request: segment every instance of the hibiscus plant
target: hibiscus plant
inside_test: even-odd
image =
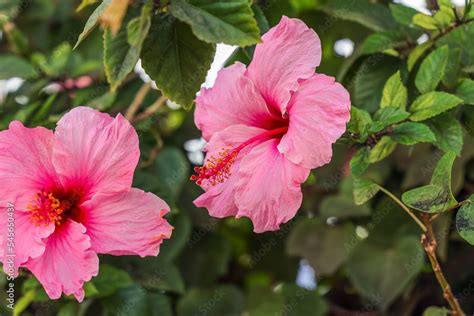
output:
[[[5,273],[0,276],[0,315],[246,315],[253,316],[282,315],[473,315],[474,309],[474,9],[471,1],[293,0],[1,0],[0,5],[0,260]]]

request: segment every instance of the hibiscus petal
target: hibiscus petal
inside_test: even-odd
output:
[[[289,127],[288,132],[284,136],[278,147],[279,151],[283,153],[292,162],[303,167],[312,169],[323,165],[329,162],[332,156],[332,145],[344,132],[350,117],[350,96],[343,86],[338,83],[331,77],[319,74],[316,74],[309,79],[302,82],[298,90],[293,94],[288,106],[289,118]]]
[[[309,169],[303,168],[292,163],[285,158],[277,149],[278,139],[272,139],[258,145],[242,160],[239,171],[239,178],[235,195],[235,202],[239,210],[238,217],[244,216],[248,217],[252,220],[255,232],[261,232],[275,230],[279,229],[279,225],[286,222],[294,217],[302,202],[302,194],[300,185],[306,180],[309,174]]]
[[[99,260],[95,252],[90,249],[91,244],[90,239],[85,233],[87,229],[81,224],[70,220],[61,225],[55,233],[46,240],[46,249],[43,255],[37,258],[29,260],[25,265],[35,276],[45,289],[46,292],[51,299],[59,299],[63,291],[67,295],[73,294],[80,303],[84,298],[84,293],[83,284],[98,274]]]
[[[147,193],[138,189],[132,188],[129,192],[110,195],[98,194],[81,206],[83,213],[81,221],[87,228],[87,234],[91,237],[92,249],[98,253],[104,253],[116,255],[127,255],[156,256],[164,239],[170,238],[173,228],[163,216],[169,212],[169,207],[163,200],[151,193]]]
[[[54,225],[44,226],[37,226],[30,221],[30,217],[28,213],[16,209],[10,214],[14,214],[14,217],[11,217],[8,212],[8,207],[2,207],[0,210],[0,259],[4,264],[4,269],[6,273],[12,274],[11,268],[13,268],[13,274],[17,276],[19,267],[21,266],[31,258],[36,258],[42,255],[45,250],[45,243],[43,239],[51,235],[54,231]]]
[[[51,185],[54,181],[56,173],[52,161],[54,139],[54,135],[52,131],[41,127],[33,128],[25,128],[21,122],[15,121],[10,123],[9,130],[0,132],[0,189],[3,198],[10,199],[14,199],[20,195],[29,192],[35,192]]]
[[[208,89],[204,88],[200,91],[200,95],[196,99],[195,124],[203,133],[203,138],[209,140],[213,134],[235,124],[241,124],[258,127],[265,127],[273,120],[264,101],[256,90],[254,85],[251,80],[243,75],[245,72],[245,65],[240,63],[236,63],[231,66],[223,69],[219,71],[214,87]]]
[[[314,73],[316,67],[320,64],[321,58],[321,49],[320,40],[317,34],[311,29],[306,26],[303,21],[296,19],[290,19],[285,16],[283,16],[279,24],[268,31],[262,38],[262,44],[257,44],[253,59],[248,69],[248,75],[253,81],[263,96],[267,103],[280,113],[285,113],[287,104],[290,99],[290,93],[298,88],[298,79],[305,79],[311,77]]]
[[[54,166],[61,176],[65,187],[72,186],[87,189],[89,194],[96,192],[108,193],[124,191],[129,189],[132,183],[134,171],[140,155],[137,134],[129,122],[120,114],[114,119],[107,115],[86,107],[78,107],[66,114],[58,123],[55,134],[57,140],[55,144],[53,159]]]
[[[234,202],[235,189],[238,179],[238,170],[242,159],[251,148],[249,147],[239,153],[236,158],[230,169],[231,173],[230,177],[225,181],[213,186],[204,184],[203,188],[207,191],[197,198],[193,203],[198,207],[202,207],[207,208],[210,215],[219,218],[237,215],[237,209]],[[265,130],[258,128],[250,127],[243,125],[233,125],[220,132],[214,134],[209,143],[205,149],[207,151],[206,160],[212,156],[216,156],[225,148],[231,149],[236,147],[247,140],[260,133],[265,132]]]
[[[45,246],[42,238],[48,237],[54,230],[54,226],[46,227],[36,227],[30,220],[27,210],[27,205],[32,202],[37,192],[44,188],[54,185],[56,173],[52,163],[52,157],[54,138],[52,131],[41,127],[33,128],[25,128],[21,122],[13,121],[7,130],[0,132],[0,230],[0,261],[8,263],[3,267],[6,271],[10,257],[4,259],[4,256],[8,256],[12,251],[15,255],[14,272],[16,274],[19,266],[26,262],[30,257],[39,257],[44,251]],[[15,210],[13,220],[9,225],[8,207],[11,202]],[[9,231],[10,226],[15,236],[14,249],[10,248]]]

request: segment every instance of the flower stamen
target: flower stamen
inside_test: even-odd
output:
[[[70,203],[66,201],[62,202],[53,195],[53,193],[43,190],[42,190],[36,194],[35,198],[32,203],[27,206],[28,211],[30,214],[30,221],[37,224],[35,226],[49,226],[50,223],[54,224],[58,226],[62,223],[64,214],[70,207]]]
[[[258,143],[277,137],[281,136],[287,132],[289,126],[287,126],[264,132],[253,137],[242,143],[238,147],[222,148],[218,155],[210,156],[202,167],[195,167],[194,170],[196,174],[191,176],[189,180],[196,181],[197,185],[202,185],[205,181],[212,186],[222,183],[231,176],[231,167],[234,163],[239,153],[246,147],[251,144]]]

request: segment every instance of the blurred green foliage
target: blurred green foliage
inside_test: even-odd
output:
[[[398,205],[379,192],[388,188],[416,211],[434,213],[438,255],[448,279],[465,312],[474,313],[474,210],[473,206],[474,180],[474,10],[469,0],[464,7],[454,7],[449,0],[430,1],[431,15],[385,0],[270,0],[200,1],[195,0],[131,1],[117,34],[101,25],[100,17],[112,1],[34,0],[3,0],[0,4],[0,129],[6,129],[12,120],[22,120],[26,125],[53,128],[58,119],[74,106],[86,105],[111,114],[124,113],[132,122],[140,135],[141,159],[134,185],[163,197],[173,208],[168,218],[175,228],[172,238],[164,242],[158,258],[147,258],[102,256],[99,276],[86,285],[86,299],[81,305],[69,297],[50,302],[40,284],[25,270],[17,280],[17,315],[257,315],[447,315],[444,299],[419,241],[421,230]],[[229,60],[248,63],[261,34],[277,23],[283,15],[299,18],[316,30],[322,41],[323,61],[317,71],[337,77],[350,92],[353,107],[347,133],[335,146],[332,163],[314,171],[303,187],[304,201],[297,217],[275,232],[254,235],[247,219],[215,219],[191,203],[202,191],[188,179],[200,149],[190,144],[201,137],[193,122],[192,101],[214,58],[216,42],[240,46]],[[314,269],[317,285],[304,289],[295,283],[303,261]],[[160,90],[154,89],[134,71],[138,59]],[[335,49],[342,41],[355,44],[346,56]],[[164,95],[183,106],[166,105]],[[2,302],[0,314],[11,313]],[[5,302],[5,291],[0,291],[0,301]],[[457,214],[448,208],[461,206]]]

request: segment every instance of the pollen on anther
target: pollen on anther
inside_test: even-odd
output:
[[[53,196],[52,192],[47,192],[43,190],[37,193],[34,201],[27,206],[28,211],[30,214],[30,221],[37,224],[35,226],[47,226],[52,223],[58,226],[62,223],[63,216],[62,215],[68,207],[67,204],[63,204],[60,200]]]

